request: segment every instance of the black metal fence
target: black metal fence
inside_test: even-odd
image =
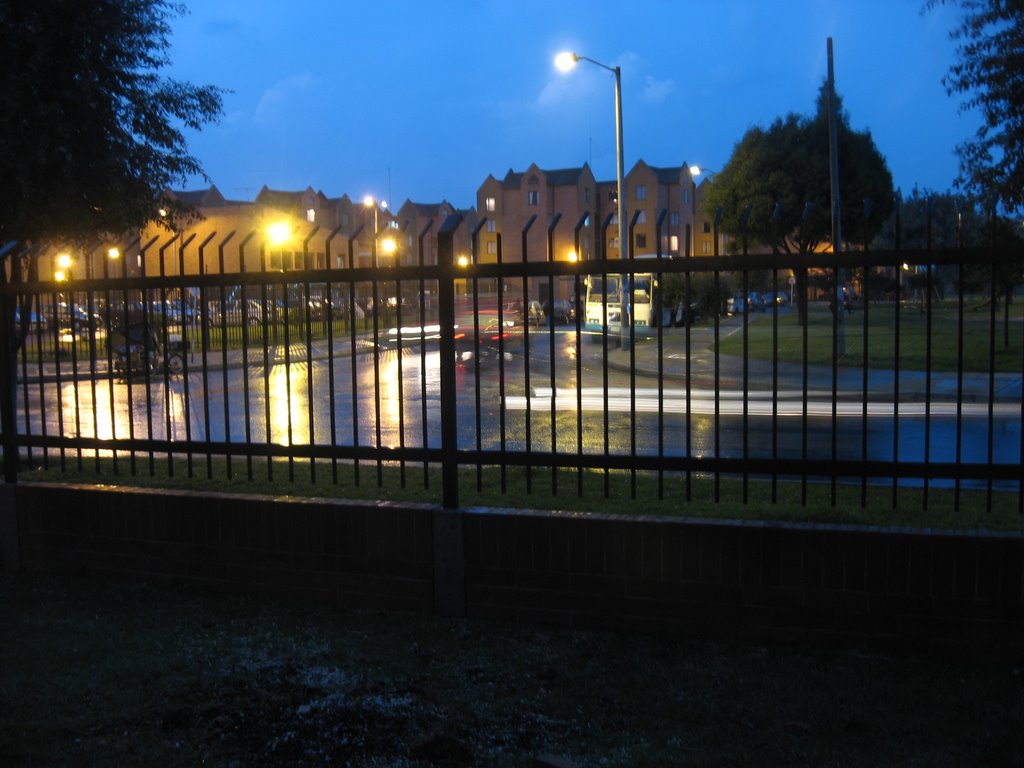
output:
[[[734,483],[769,482],[773,501],[779,487],[827,482],[834,505],[838,487],[859,485],[866,505],[868,488],[891,487],[894,507],[900,487],[919,487],[926,505],[932,488],[971,489],[1012,496],[1018,511],[1024,509],[1021,463],[1024,452],[1024,327],[1021,294],[1024,259],[1019,248],[712,256],[576,262],[554,261],[552,246],[542,258],[512,263],[484,263],[477,251],[465,266],[454,259],[453,237],[462,220],[453,216],[433,234],[421,233],[416,265],[358,267],[350,254],[345,268],[292,270],[223,271],[185,274],[181,240],[155,245],[161,264],[158,275],[112,274],[58,283],[10,278],[0,289],[3,346],[2,445],[7,482],[29,467],[103,467],[124,475],[184,471],[190,477],[281,475],[338,476],[347,467],[357,483],[384,483],[385,472],[420,467],[427,488],[440,467],[440,501],[458,506],[460,471],[475,470],[478,485],[492,468],[502,491],[510,468],[520,468],[527,477],[578,478],[570,493],[585,494],[584,476],[627,482],[636,496],[638,475],[690,488],[694,479]],[[600,323],[588,323],[587,286],[616,281],[627,300],[618,308],[611,290],[592,297]],[[438,264],[424,264],[424,237],[438,238]],[[164,270],[164,253],[177,251],[179,270]],[[8,262],[33,255],[8,244]],[[650,322],[642,326],[636,302],[649,304]]]

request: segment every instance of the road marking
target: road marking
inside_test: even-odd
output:
[[[626,388],[609,388],[606,399],[604,390],[597,388],[569,389],[538,388],[533,388],[531,397],[506,395],[505,403],[506,410],[551,411],[553,398],[556,411],[576,411],[578,402],[583,411],[604,412],[606,405],[609,412],[630,412],[633,408],[640,413],[687,413],[686,391],[681,389],[665,389],[660,400],[656,389],[637,389],[634,398]],[[805,413],[809,416],[833,416],[831,393],[811,392],[805,405],[800,391],[779,392],[774,399],[770,391],[751,391],[746,399],[746,413],[751,416],[802,417]],[[936,401],[929,405],[920,401],[898,403],[879,401],[837,401],[834,406],[838,417],[857,417],[892,418],[897,412],[900,417],[942,417],[957,416],[956,402]],[[744,415],[743,392],[720,392],[717,401],[712,390],[690,390],[689,413],[713,414],[717,412],[723,415]],[[993,416],[1003,418],[1020,418],[1021,405],[1012,403],[996,403],[991,406]],[[987,403],[965,403],[960,406],[962,416],[988,418],[991,409]]]

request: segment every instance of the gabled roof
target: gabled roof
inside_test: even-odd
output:
[[[588,167],[586,162],[583,166],[550,170],[538,169],[545,175],[547,186],[552,187],[577,185],[584,169]],[[520,189],[527,172],[516,172],[510,168],[501,183],[505,189]]]
[[[301,207],[307,195],[312,195],[317,198],[321,205],[327,207],[330,203],[329,199],[321,192],[314,192],[311,187],[300,191],[290,191],[272,190],[264,185],[256,197],[256,202],[283,211],[292,211]]]
[[[660,184],[679,184],[681,179],[681,167],[662,168],[656,167],[650,167],[655,174]]]
[[[506,175],[502,181],[502,186],[506,189],[519,189],[521,185],[525,173],[521,172],[517,173],[510,168]]]
[[[582,175],[583,167],[577,167],[575,168],[570,168],[545,171],[549,186],[574,186],[578,184],[580,176]]]
[[[214,207],[226,205],[227,202],[216,187],[212,185],[209,189],[201,190],[185,191],[167,190],[170,196],[186,205],[198,208],[201,207]]]

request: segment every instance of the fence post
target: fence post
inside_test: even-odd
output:
[[[454,234],[462,221],[461,215],[455,214],[448,217],[438,232],[438,272],[439,322],[441,330],[440,349],[440,394],[443,509],[435,512],[433,518],[434,610],[441,616],[461,618],[466,616],[463,516],[459,509],[459,478],[454,329],[455,321],[455,283]]]
[[[15,312],[17,298],[16,294],[4,292],[0,296],[0,432],[3,436],[2,447],[4,471],[4,481],[8,483],[16,483],[20,459],[18,454],[16,412],[17,351]],[[15,282],[17,278],[16,272],[20,267],[17,261],[20,251],[17,242],[10,242],[6,244],[0,243],[0,269],[6,269],[5,261],[10,260],[10,281]],[[7,278],[0,274],[0,281],[7,283]]]
[[[439,323],[441,328],[440,351],[440,399],[442,467],[442,501],[445,509],[455,509],[459,506],[458,494],[457,417],[456,398],[454,329],[455,325],[455,310],[454,303],[455,285],[454,234],[462,220],[461,214],[450,215],[438,231],[439,303]]]

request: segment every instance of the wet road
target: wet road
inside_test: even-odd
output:
[[[507,360],[468,361],[456,368],[460,448],[655,455],[771,458],[990,463],[1021,462],[1020,403],[961,403],[939,402],[894,403],[840,395],[833,414],[832,392],[771,391],[752,380],[746,398],[731,385],[717,392],[703,385],[686,390],[685,380],[666,378],[660,388],[656,379],[603,367],[593,354],[578,356],[575,333],[532,333],[528,354],[514,354]],[[101,378],[20,386],[22,426],[33,434],[255,443],[425,447],[440,447],[439,352],[435,349],[384,349],[378,353],[307,359],[305,345],[272,348],[269,361],[253,355],[246,366],[202,369],[194,357],[189,376],[125,382]]]

